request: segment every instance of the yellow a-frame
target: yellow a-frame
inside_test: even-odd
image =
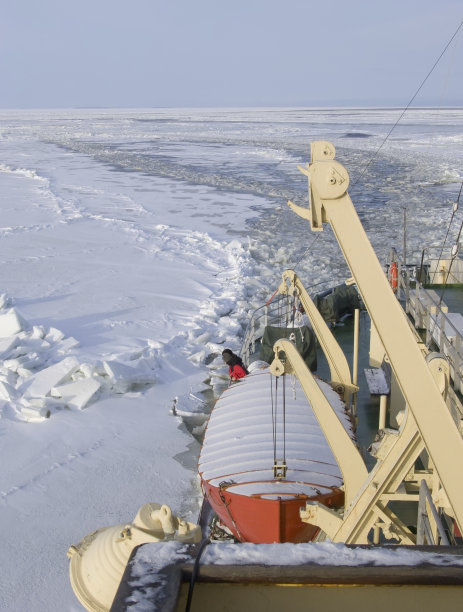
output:
[[[309,209],[287,202],[293,211],[310,222],[312,231],[323,231],[323,223],[330,224],[361,295],[407,407],[404,418],[397,433],[386,437],[374,468],[368,473],[359,452],[342,427],[337,425],[328,402],[318,396],[318,386],[290,341],[280,340],[274,345],[275,357],[271,370],[277,376],[291,372],[297,375],[317,417],[344,476],[346,505],[342,516],[317,503],[308,504],[301,512],[302,520],[318,525],[332,541],[361,544],[368,544],[368,534],[373,527],[380,527],[386,537],[393,537],[405,544],[414,544],[417,538],[389,507],[389,502],[414,498],[401,485],[413,472],[415,462],[425,448],[433,471],[432,484],[434,501],[456,520],[463,533],[463,489],[458,471],[463,464],[463,440],[402,308],[391,289],[347,192],[349,176],[345,168],[335,160],[335,149],[331,143],[320,141],[311,144],[311,163],[299,169],[309,178]],[[278,357],[282,350],[287,355],[283,363]]]

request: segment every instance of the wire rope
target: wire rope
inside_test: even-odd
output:
[[[283,378],[283,401],[282,405],[283,421],[283,458],[282,456],[283,461],[283,465],[286,465],[286,376],[284,373]]]
[[[314,238],[311,243],[303,252],[299,259],[295,261],[292,267],[292,269],[296,270],[296,269],[299,265],[301,262],[310,251],[314,245],[317,240],[319,239],[321,233],[317,233],[317,234]]]
[[[274,465],[276,462],[276,427],[277,405],[278,381],[278,377],[275,377],[275,398],[273,391],[273,377],[271,374],[270,379],[271,398],[272,418],[272,424],[273,446],[273,453]]]
[[[207,538],[202,541],[195,559],[193,570],[191,575],[186,605],[185,612],[189,612],[191,608],[192,601],[194,588],[197,578],[199,571],[199,565],[201,557],[205,549],[210,543],[210,539]]]
[[[372,156],[358,177],[353,184],[353,187],[355,187],[377,156],[387,141],[394,130],[402,119],[425,84],[433,72],[459,32],[463,25],[463,21],[461,21],[458,27],[450,39],[447,43],[432,67],[429,71],[408,103],[401,113],[399,117],[390,129],[386,136],[376,151]]]

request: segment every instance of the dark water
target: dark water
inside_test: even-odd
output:
[[[360,312],[359,339],[358,385],[360,389],[357,395],[357,407],[356,436],[360,451],[369,469],[374,466],[375,460],[367,451],[374,438],[378,429],[379,415],[379,396],[371,396],[368,387],[364,372],[365,368],[370,368],[369,359],[369,349],[370,319],[366,311]],[[353,364],[354,317],[347,317],[343,323],[335,326],[332,330],[334,336],[343,349],[352,372]],[[326,361],[319,350],[319,365],[317,373],[323,378],[329,378],[329,369]]]

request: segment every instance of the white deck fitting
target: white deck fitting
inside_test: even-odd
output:
[[[242,495],[263,494],[271,497],[300,494],[312,496],[320,492],[324,493],[342,484],[341,474],[316,418],[298,381],[286,375],[286,426],[285,456],[288,469],[286,478],[281,481],[275,481],[273,475],[274,450],[273,437],[271,384],[275,385],[275,377],[270,375],[269,368],[253,372],[226,390],[218,400],[211,414],[199,460],[199,470],[201,477],[217,487],[224,480],[237,483],[228,490]],[[319,385],[334,407],[343,425],[354,439],[352,425],[343,402],[327,383],[319,380]],[[283,382],[281,377],[278,382],[276,452],[277,459],[283,458]]]

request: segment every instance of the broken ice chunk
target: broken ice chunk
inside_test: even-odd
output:
[[[123,393],[129,390],[134,384],[149,384],[154,382],[154,373],[142,360],[136,368],[128,366],[122,363],[114,361],[104,361],[103,365],[106,372],[116,393]]]
[[[26,379],[30,378],[33,374],[32,370],[25,367],[20,366],[19,368],[18,366],[16,373],[18,377],[22,379]]]
[[[12,302],[8,295],[6,294],[1,294],[0,297],[0,309],[5,309],[11,306]]]
[[[3,359],[10,354],[10,351],[17,345],[18,339],[14,336],[0,338],[0,358]]]
[[[62,399],[54,398],[47,396],[48,397],[37,398],[33,398],[27,401],[27,405],[37,408],[45,408],[51,412],[53,411],[60,410],[66,407],[65,403]]]
[[[31,336],[34,338],[42,339],[44,338],[46,334],[44,326],[38,325],[34,325],[32,328]]]
[[[15,373],[8,369],[3,367],[0,367],[0,379],[2,382],[6,382],[11,385],[11,386],[16,387],[17,380],[17,376]]]
[[[198,365],[203,362],[206,356],[207,351],[204,348],[199,351],[189,356],[189,360]]]
[[[82,363],[80,366],[79,370],[80,372],[84,377],[91,378],[95,375],[96,371],[96,367],[94,365],[87,363]]]
[[[76,357],[70,356],[55,364],[38,372],[32,376],[23,383],[21,391],[25,391],[24,397],[29,398],[47,395],[52,388],[58,385],[74,372],[79,366],[79,362]]]
[[[18,345],[11,351],[10,357],[13,358],[28,354],[33,351],[39,352],[43,352],[49,349],[51,345],[46,341],[38,338],[30,337],[22,339],[22,341],[18,341]]]
[[[18,395],[16,390],[12,385],[5,381],[0,381],[0,398],[7,401],[11,401],[16,399]]]
[[[42,421],[49,418],[51,413],[49,409],[45,407],[40,407],[29,405],[25,405],[20,408],[21,415],[27,420],[30,421]]]
[[[48,342],[52,343],[61,341],[64,337],[64,333],[61,331],[51,326],[45,336],[45,338]]]
[[[13,372],[17,372],[18,368],[21,367],[24,362],[28,359],[27,356],[23,355],[23,356],[17,358],[5,360],[2,365],[9,370]]]
[[[70,350],[79,346],[79,341],[72,337],[69,337],[60,342],[57,348],[57,353],[59,354],[63,354],[69,352]]]
[[[18,333],[28,328],[29,324],[15,308],[12,308],[3,314],[0,314],[0,337],[3,338],[13,336]]]
[[[62,398],[63,402],[72,408],[83,409],[94,395],[100,389],[100,383],[96,380],[92,378],[86,378],[62,385],[53,387],[51,390],[51,396]]]

